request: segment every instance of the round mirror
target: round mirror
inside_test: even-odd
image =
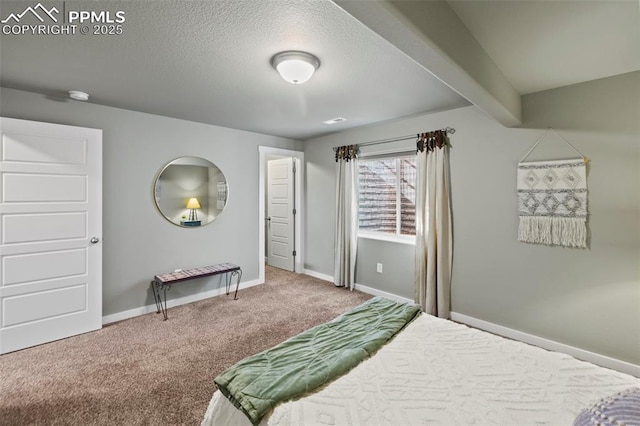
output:
[[[224,175],[220,169],[208,160],[196,157],[180,157],[165,165],[156,178],[154,188],[154,198],[156,206],[162,215],[173,224],[185,227],[197,227],[205,225],[213,221],[222,211],[226,204],[228,196],[227,183]]]

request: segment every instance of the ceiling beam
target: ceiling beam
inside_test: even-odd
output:
[[[520,96],[451,8],[445,1],[423,0],[406,1],[380,0],[333,0],[337,5],[403,52],[455,91],[507,127],[517,126],[521,124],[521,104]]]

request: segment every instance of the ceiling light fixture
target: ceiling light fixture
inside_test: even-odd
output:
[[[86,92],[72,90],[68,92],[70,97],[71,98],[75,100],[84,101],[88,101],[89,98],[89,94],[85,93]]]
[[[286,51],[275,54],[272,58],[271,61],[272,66],[276,69],[284,80],[293,84],[301,84],[309,80],[320,65],[319,59],[313,55],[306,52],[298,51]]]

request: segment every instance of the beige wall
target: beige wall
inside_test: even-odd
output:
[[[452,307],[455,312],[640,365],[640,72],[628,74],[523,96],[524,125],[520,128],[505,128],[473,106],[339,133],[306,142],[307,176],[307,268],[329,275],[333,273],[333,248],[334,164],[330,147],[416,133],[451,126],[458,130],[451,138],[451,169],[454,230],[454,264],[452,290]],[[588,176],[591,247],[587,250],[557,248],[519,243],[517,237],[516,167],[519,160],[550,125],[592,160]],[[356,282],[407,297],[413,294],[413,251],[390,243],[360,240]],[[576,154],[551,134],[529,159],[570,158]],[[381,275],[375,273],[375,262],[394,264],[393,269]]]

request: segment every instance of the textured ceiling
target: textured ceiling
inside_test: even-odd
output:
[[[513,0],[509,1],[479,0],[470,1],[449,0],[450,5],[487,53],[519,93],[525,94],[625,73],[640,70],[640,2],[636,0],[569,0],[539,1]]]
[[[126,12],[123,35],[0,35],[0,85],[62,97],[70,90],[87,91],[94,103],[303,140],[352,127],[418,114],[465,106],[469,103],[426,70],[434,64],[412,59],[329,0],[289,0],[267,1],[245,0],[187,1],[41,0],[45,6],[68,10]],[[472,55],[486,54],[517,92],[524,94],[629,72],[640,69],[640,2],[636,0],[509,0],[450,0],[446,2],[480,44]],[[319,57],[322,64],[313,79],[298,87],[284,82],[270,66],[270,58],[277,52],[296,49],[308,51]],[[37,4],[37,0],[0,1],[0,19]],[[430,0],[414,1],[415,19],[428,22]],[[371,16],[374,26],[413,25],[409,20],[390,21],[383,16]],[[377,1],[399,15],[407,2]],[[346,117],[348,121],[330,126],[321,122],[337,117]],[[367,1],[339,0],[340,5],[362,3]],[[25,23],[38,24],[34,17],[26,14]],[[417,32],[418,45],[429,38]],[[474,47],[467,42],[454,52]],[[442,62],[450,61],[444,52]]]
[[[298,139],[304,139],[348,128],[430,111],[443,110],[468,105],[467,101],[439,81],[428,72],[330,1],[307,1],[285,0],[262,2],[251,0],[212,1],[88,1],[43,1],[46,6],[58,5],[59,9],[126,11],[123,35],[2,35],[0,42],[0,82],[2,86],[61,96],[71,89],[90,92],[90,102],[122,108]],[[321,60],[321,67],[307,84],[296,86],[283,81],[270,65],[270,57],[282,50],[306,50]],[[0,12],[3,19],[13,12],[20,13],[29,2],[12,2],[2,0]],[[348,118],[346,122],[329,126],[321,122],[338,116]]]

